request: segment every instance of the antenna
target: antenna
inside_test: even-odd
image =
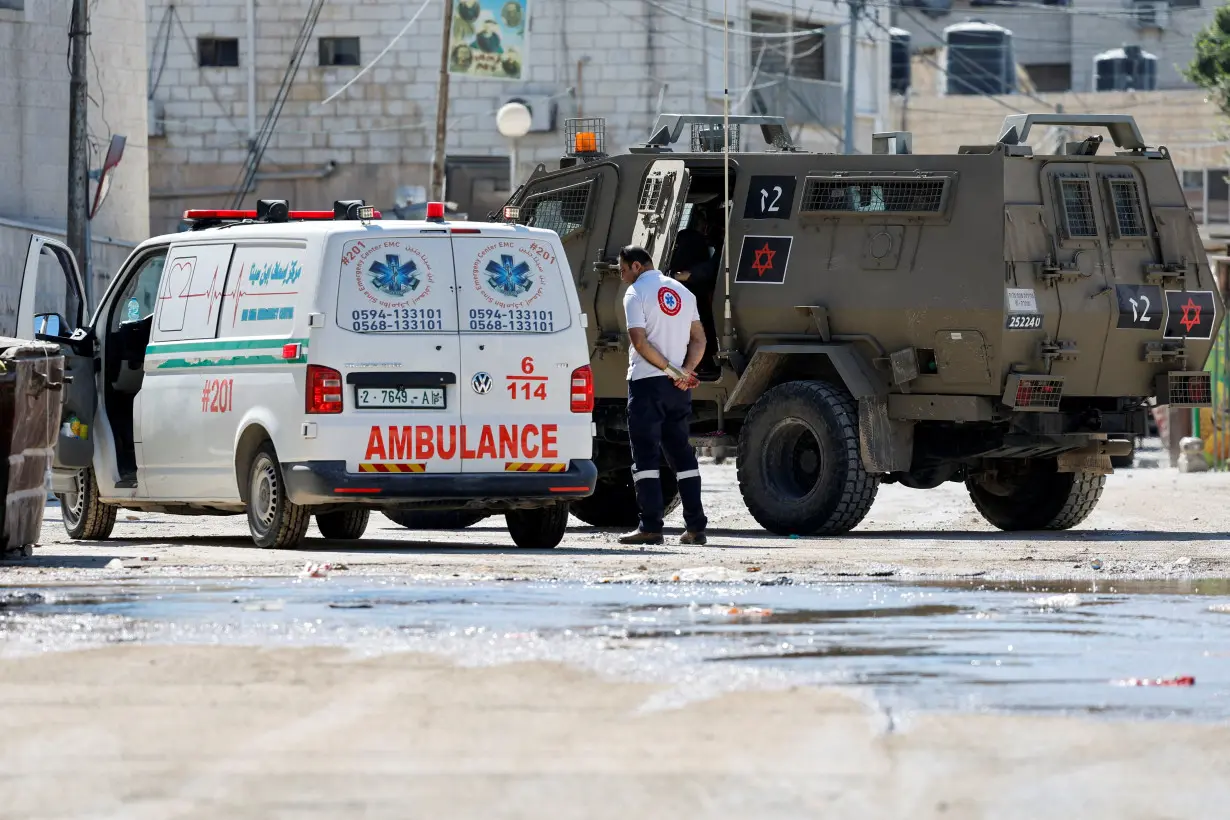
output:
[[[723,0],[723,64],[724,82],[723,145],[724,208],[725,213],[723,261],[725,288],[724,311],[724,331],[722,340],[723,352],[729,355],[733,350],[734,336],[731,303],[730,254],[730,228],[732,211],[730,185],[730,94],[729,71],[729,0]]]

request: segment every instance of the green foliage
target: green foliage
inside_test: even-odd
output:
[[[1196,36],[1196,57],[1184,73],[1188,79],[1209,92],[1213,100],[1224,114],[1230,116],[1230,5],[1223,5],[1216,10],[1213,21]]]

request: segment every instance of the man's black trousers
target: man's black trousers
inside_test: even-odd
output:
[[[663,376],[639,379],[629,382],[628,397],[628,417],[630,440],[634,461],[633,474],[640,513],[640,528],[642,532],[661,533],[663,525],[664,503],[660,477],[660,459],[663,451],[676,474],[687,530],[702,533],[708,524],[701,505],[701,480],[694,449],[689,441],[689,424],[691,413],[691,392],[678,389],[670,378]]]

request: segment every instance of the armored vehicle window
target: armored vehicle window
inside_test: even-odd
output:
[[[1059,184],[1067,234],[1070,237],[1096,237],[1098,233],[1094,216],[1090,187],[1088,179],[1060,179]]]
[[[941,212],[948,179],[940,178],[912,179],[890,178],[808,178],[804,193],[802,211],[853,212],[935,213]]]
[[[528,196],[522,206],[523,218],[527,226],[551,230],[557,233],[562,240],[566,240],[584,227],[592,181],[587,181],[580,184]]]
[[[666,180],[674,175],[658,175],[647,178],[642,189],[638,210],[642,212],[652,212],[657,210],[665,184]]]
[[[1129,178],[1112,178],[1107,180],[1107,186],[1109,190],[1115,213],[1117,234],[1120,238],[1146,236],[1145,225],[1136,180]]]

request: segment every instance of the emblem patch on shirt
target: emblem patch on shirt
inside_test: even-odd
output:
[[[664,286],[658,290],[658,299],[659,305],[662,311],[669,316],[677,316],[682,308],[682,301],[678,293],[670,287]]]

